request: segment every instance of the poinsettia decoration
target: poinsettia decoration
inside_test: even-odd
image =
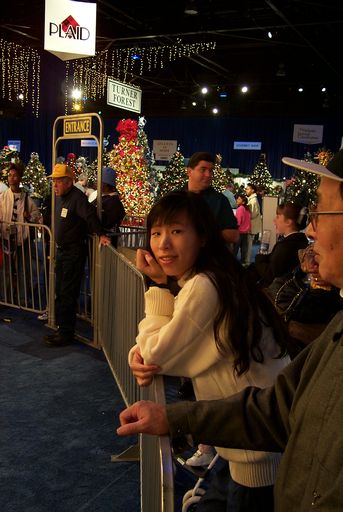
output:
[[[138,132],[138,123],[136,120],[128,119],[123,119],[118,122],[116,129],[120,134],[119,138],[119,142],[124,140],[128,141],[132,141],[136,140]]]

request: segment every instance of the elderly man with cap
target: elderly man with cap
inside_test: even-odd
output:
[[[311,510],[327,512],[343,510],[343,432],[343,311],[339,311],[318,339],[305,348],[280,374],[272,387],[264,389],[250,387],[227,399],[215,401],[185,402],[164,406],[146,401],[137,402],[120,414],[121,426],[117,431],[120,436],[141,432],[161,435],[170,433],[172,437],[192,436],[194,443],[202,442],[230,448],[283,452],[274,492],[275,512],[307,512]],[[310,212],[307,234],[314,242],[315,259],[319,265],[319,272],[322,278],[340,288],[343,296],[343,149],[341,149],[325,167],[320,165],[285,157],[282,161],[288,165],[321,175],[316,209]]]
[[[77,300],[80,292],[80,287],[87,255],[87,234],[98,234],[101,245],[110,245],[110,239],[105,235],[94,206],[89,203],[86,196],[78,188],[73,185],[73,170],[64,163],[59,163],[54,166],[52,175],[53,187],[56,198],[55,205],[55,221],[56,263],[55,267],[56,283],[55,303],[56,321],[58,328],[58,333],[44,337],[46,342],[49,346],[61,346],[73,342],[76,317]]]

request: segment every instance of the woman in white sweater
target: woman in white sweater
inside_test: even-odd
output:
[[[140,322],[136,345],[130,350],[129,363],[139,384],[148,385],[157,369],[163,374],[191,377],[197,400],[217,399],[229,396],[249,386],[267,387],[273,383],[276,376],[289,361],[284,348],[276,343],[275,339],[283,339],[283,326],[269,301],[249,284],[245,271],[227,248],[208,206],[199,194],[182,191],[171,193],[161,199],[150,211],[147,222],[149,250],[137,250],[137,266],[151,281],[145,296],[145,318]],[[268,501],[272,504],[272,487],[281,454],[232,449],[216,448],[219,454],[229,462],[231,479],[241,490],[248,489],[250,497],[253,489],[264,487],[271,498],[263,499],[263,507],[248,509],[269,512]],[[177,279],[180,290],[175,298],[169,288],[170,278]]]

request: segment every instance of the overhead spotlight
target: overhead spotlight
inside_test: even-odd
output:
[[[272,39],[273,37],[273,35],[271,31],[268,31],[267,35],[269,39]]]
[[[184,14],[191,15],[195,15],[199,14],[199,13],[196,0],[188,0],[185,7],[184,12]]]
[[[181,105],[181,110],[186,110],[187,108],[186,101],[187,100],[183,99]]]
[[[193,107],[197,106],[197,105],[196,101],[193,101],[192,104]]]
[[[20,100],[23,100],[24,98],[24,94],[22,93],[21,92],[18,96],[19,101]]]
[[[81,97],[81,90],[77,89],[73,89],[72,94],[73,95],[71,95],[73,99],[80,99]]]
[[[248,86],[242,86],[241,88],[241,92],[244,94],[248,92],[249,89]]]
[[[298,92],[303,92],[304,91],[303,87],[299,87],[298,90]]]
[[[205,95],[208,93],[208,88],[206,87],[202,87],[201,92],[204,96]]]
[[[286,76],[286,72],[285,65],[283,62],[280,62],[278,66],[278,68],[276,72],[276,76],[281,77],[282,77]]]
[[[219,113],[219,109],[216,107],[215,106],[212,110],[212,113],[215,115]]]
[[[326,90],[326,87],[322,87],[321,90],[321,92],[326,92],[327,88]]]

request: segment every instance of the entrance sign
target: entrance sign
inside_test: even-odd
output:
[[[293,134],[293,142],[297,142],[305,144],[318,144],[322,143],[323,137],[323,125],[305,125],[295,124]]]
[[[135,86],[130,85],[108,78],[107,83],[107,104],[126,110],[138,113],[142,112],[141,111],[141,102],[142,92],[140,88]]]
[[[168,161],[170,160],[177,149],[177,140],[154,140],[153,143],[153,152],[155,160]]]
[[[66,0],[45,0],[45,10],[44,49],[55,55],[64,61],[95,55],[96,21],[96,3],[85,2]]]
[[[82,117],[78,118],[70,119],[65,118],[63,124],[64,136],[69,135],[80,135],[78,134],[86,135],[91,134],[92,124],[92,120],[91,116],[87,117]]]

